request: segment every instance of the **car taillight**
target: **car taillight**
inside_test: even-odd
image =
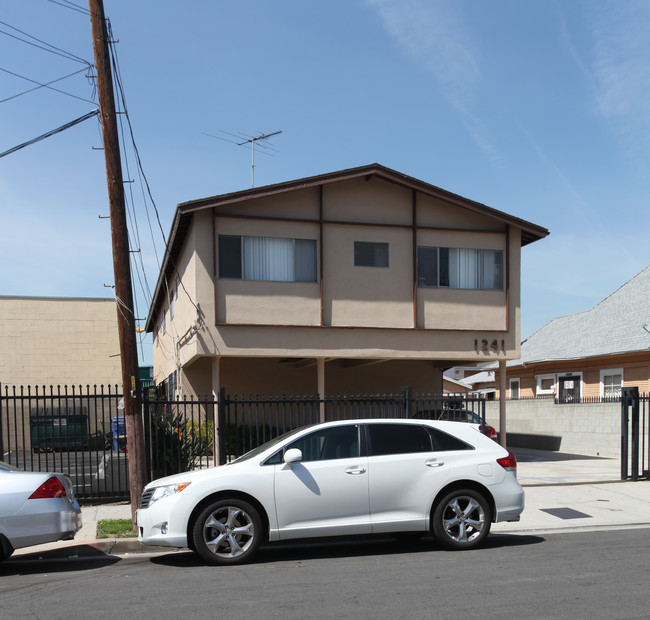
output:
[[[57,498],[66,496],[66,490],[64,486],[58,478],[52,476],[47,480],[31,495],[29,499],[36,499]]]
[[[516,471],[517,465],[517,461],[515,456],[512,452],[508,451],[508,456],[497,459],[497,463],[507,470],[512,471]]]
[[[497,442],[498,438],[495,428],[491,426],[486,424],[487,425],[480,425],[480,428],[481,432],[491,439]]]

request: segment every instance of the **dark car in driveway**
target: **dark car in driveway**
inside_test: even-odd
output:
[[[418,412],[414,417],[424,419],[445,420],[457,422],[461,422],[479,425],[479,428],[482,433],[494,441],[498,441],[498,436],[495,428],[484,422],[480,415],[473,411],[462,408],[445,408],[439,411],[427,410]]]

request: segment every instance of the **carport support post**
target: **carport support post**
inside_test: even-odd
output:
[[[499,434],[500,444],[505,448],[507,444],[506,419],[506,361],[500,360],[499,364]]]

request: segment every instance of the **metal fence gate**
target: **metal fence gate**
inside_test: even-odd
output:
[[[22,388],[0,386],[0,460],[24,470],[33,471],[54,471],[68,473],[74,485],[76,496],[81,500],[113,501],[129,498],[128,473],[122,397],[116,386],[33,387]]]
[[[299,427],[323,421],[351,419],[420,417],[456,419],[470,410],[485,423],[485,399],[462,396],[413,395],[407,390],[399,394],[319,396],[229,396],[222,390],[217,400],[197,398],[169,400],[156,397],[151,389],[143,392],[143,417],[147,470],[150,479],[194,469],[211,467],[228,462],[274,437]],[[83,502],[129,500],[128,463],[122,394],[110,386],[13,388],[0,387],[0,459],[22,469],[34,471],[59,471],[70,475],[78,498]]]

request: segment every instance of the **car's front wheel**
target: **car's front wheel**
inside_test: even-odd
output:
[[[237,499],[227,500],[217,501],[207,506],[199,515],[194,524],[192,535],[194,549],[208,563],[218,565],[240,564],[249,561],[259,548],[263,537],[263,527],[262,520],[257,510],[247,502]]]
[[[459,489],[449,493],[438,503],[433,514],[432,523],[433,536],[443,548],[455,550],[475,548],[489,533],[492,518],[490,507],[484,496],[478,492],[471,489]]]

